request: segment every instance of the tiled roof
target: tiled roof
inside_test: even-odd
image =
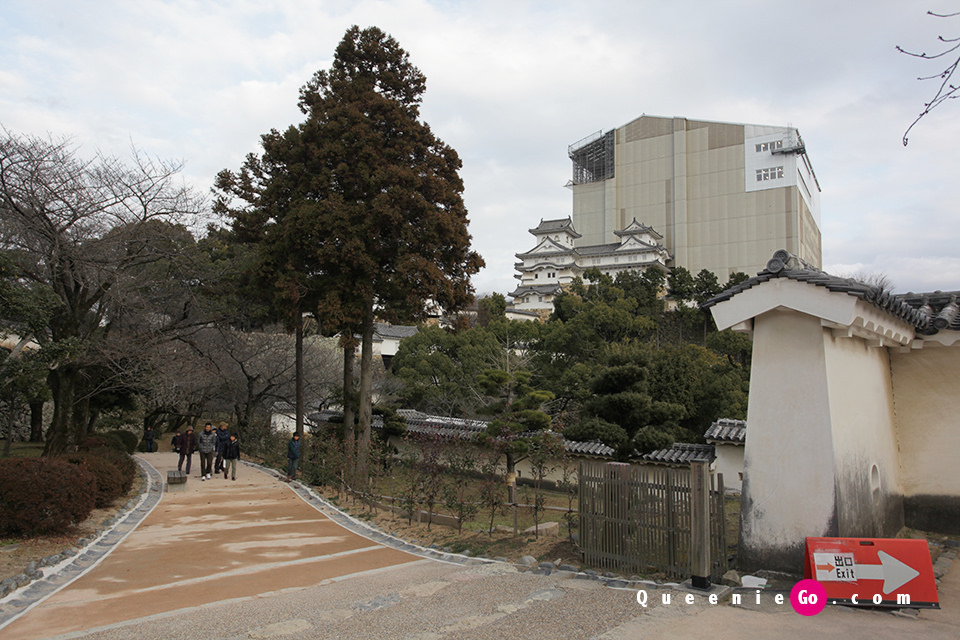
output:
[[[413,410],[398,410],[398,414],[405,418],[408,433],[430,435],[459,440],[471,440],[486,429],[488,423],[484,421],[437,416]],[[564,449],[570,453],[603,457],[612,457],[616,450],[598,441],[580,442],[564,439]],[[342,412],[327,410],[311,414],[309,418],[312,423],[330,422],[336,419],[342,419]],[[371,428],[383,429],[382,416],[373,415]]]
[[[932,335],[941,330],[960,330],[960,291],[946,292],[894,294],[881,288],[851,279],[831,275],[813,267],[785,250],[778,250],[758,274],[703,303],[702,308],[707,308],[725,301],[746,290],[775,278],[786,278],[823,287],[829,290],[854,296],[912,325],[919,335]]]
[[[567,452],[584,455],[592,455],[606,457],[612,457],[615,452],[615,449],[597,440],[585,442],[581,442],[564,439],[564,447]]]
[[[413,336],[418,333],[419,329],[415,326],[395,325],[384,323],[376,323],[375,328],[376,334],[382,338],[394,338],[401,339]]]
[[[557,231],[563,231],[568,232],[575,237],[581,237],[581,234],[577,233],[573,227],[571,217],[553,220],[545,220],[541,219],[540,223],[537,228],[528,230],[531,234],[549,233]]]
[[[651,227],[639,222],[634,218],[632,222],[625,229],[618,231],[614,231],[614,234],[620,237],[625,235],[640,234],[646,233],[654,236],[660,240],[664,237]]]
[[[513,292],[509,294],[512,297],[516,297],[533,293],[545,295],[554,295],[562,291],[562,287],[558,284],[554,283],[555,284],[520,286]]]
[[[719,419],[711,425],[704,435],[704,438],[708,441],[738,444],[744,444],[746,436],[746,421],[733,419]]]
[[[693,461],[712,462],[716,459],[714,446],[709,444],[674,443],[670,448],[657,450],[643,455],[640,460],[654,463],[678,465],[687,465]]]

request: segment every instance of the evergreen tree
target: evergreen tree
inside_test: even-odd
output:
[[[372,373],[372,343],[375,315],[389,321],[412,322],[424,318],[430,301],[450,312],[472,300],[470,278],[484,263],[471,249],[458,154],[436,137],[418,115],[426,80],[396,41],[378,29],[351,27],[337,48],[331,69],[318,71],[301,90],[299,105],[306,118],[299,126],[263,136],[263,157],[250,156],[239,174],[223,171],[218,179],[220,210],[231,215],[235,232],[264,246],[262,268],[272,277],[272,286],[296,313],[314,308],[325,329],[361,334],[358,473],[363,480],[370,438]],[[232,207],[233,197],[247,203],[241,208]]]

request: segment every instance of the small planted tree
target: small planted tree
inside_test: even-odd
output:
[[[563,442],[562,437],[551,431],[546,431],[535,435],[529,439],[528,448],[528,460],[531,468],[534,484],[534,496],[533,513],[535,537],[539,538],[539,525],[542,520],[546,499],[543,489],[543,479],[556,468],[557,461],[563,450]]]
[[[578,494],[578,461],[572,456],[561,445],[561,453],[559,463],[561,476],[558,486],[565,494],[567,501],[567,510],[564,514],[564,519],[567,525],[568,531],[568,539],[572,541],[573,537],[573,530],[577,523],[577,513],[573,508],[573,502]]]
[[[479,488],[480,506],[489,516],[488,534],[492,535],[494,527],[494,522],[497,514],[501,512],[506,503],[505,486],[505,479],[499,461],[503,454],[502,447],[494,443],[493,449],[480,456],[480,471],[482,478]]]
[[[412,524],[415,514],[419,523],[420,521],[420,512],[423,499],[423,493],[422,480],[421,476],[417,473],[416,468],[418,461],[415,454],[411,453],[405,453],[402,460],[403,465],[407,470],[406,476],[407,480],[400,489],[398,493],[401,508],[408,518],[408,523]]]
[[[465,446],[453,446],[446,451],[445,462],[449,475],[449,480],[444,491],[444,505],[457,516],[458,526],[458,533],[462,532],[463,523],[476,516],[479,511],[479,504],[473,501],[470,490],[472,475],[477,469],[478,461],[477,452],[473,447]]]
[[[427,512],[427,528],[431,527],[435,509],[443,493],[444,477],[444,452],[447,444],[438,436],[422,436],[417,439],[421,454],[416,466],[416,475],[418,476],[421,489],[422,503]]]

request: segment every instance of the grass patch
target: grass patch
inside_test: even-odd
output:
[[[21,441],[15,442],[11,445],[10,458],[22,458],[39,457],[42,455],[45,445],[42,441],[38,443]],[[6,440],[0,440],[0,452],[6,451]]]

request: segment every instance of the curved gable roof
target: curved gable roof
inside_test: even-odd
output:
[[[932,335],[942,330],[960,331],[960,292],[946,292],[894,294],[887,290],[852,279],[832,275],[815,268],[785,250],[778,250],[768,262],[764,270],[740,284],[730,288],[701,305],[705,309],[715,306],[759,285],[782,278],[821,287],[831,292],[842,293],[860,300],[872,307],[909,325],[918,335]]]

